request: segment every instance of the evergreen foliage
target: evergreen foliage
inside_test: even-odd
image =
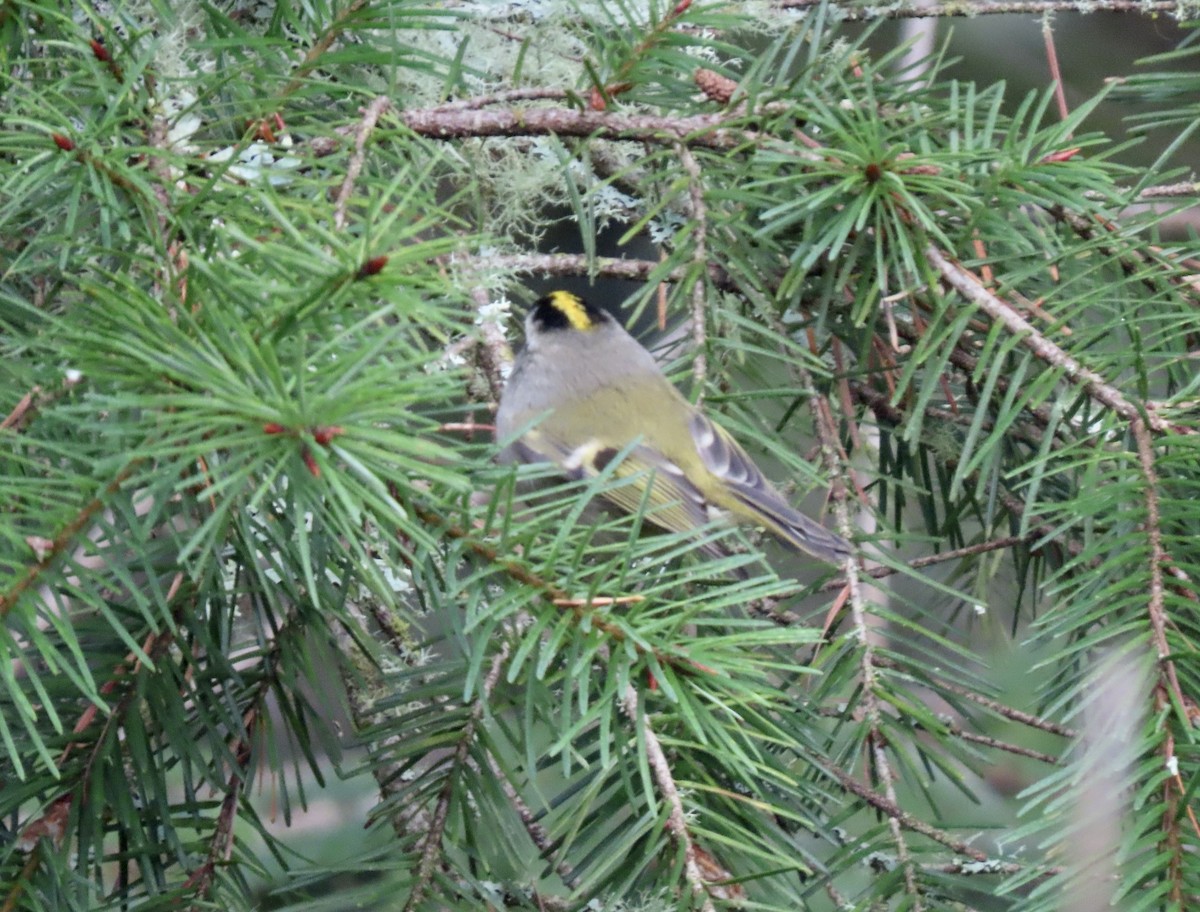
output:
[[[943,75],[940,55],[907,76],[835,7],[808,3],[518,2],[7,2],[0,3],[0,852],[0,909],[1006,909],[1189,909],[1200,901],[1197,612],[1200,297],[1193,239],[1168,241],[1159,227],[1197,195],[1165,154],[1152,170],[1120,165],[1122,142],[1090,127],[1100,96],[1060,117],[1051,87],[1022,98]],[[499,466],[488,424],[525,304],[535,281],[584,288],[662,351],[674,380],[736,435],[795,500],[855,541],[861,560],[833,569],[800,562],[751,532],[712,526],[735,554],[706,561],[692,536],[639,535],[643,516],[591,519],[584,506],[618,477],[556,483],[542,468]],[[1163,105],[1151,126],[1187,135],[1197,120],[1168,55],[1119,91]],[[318,809],[347,784],[356,797],[344,821]],[[549,481],[533,509],[520,502],[517,478]],[[554,228],[577,238],[582,254],[548,253]],[[334,844],[318,847],[304,829],[315,818]],[[624,259],[603,256],[614,232]]]

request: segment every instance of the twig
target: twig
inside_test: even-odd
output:
[[[356,641],[355,631],[361,629],[365,620],[362,608],[351,602],[348,606],[348,613],[358,624],[353,628],[344,620],[332,631],[338,645],[339,667],[352,721],[357,731],[365,732],[386,718],[370,695],[364,696],[364,689],[370,691],[381,681],[375,673],[375,664],[358,664],[347,660],[361,649]],[[383,760],[390,748],[403,740],[401,736],[389,735],[373,740],[369,747],[373,757],[371,771],[384,802],[396,796],[404,786],[402,765]],[[379,639],[385,643],[399,662],[409,666],[413,665],[412,652],[404,648],[412,643],[397,624],[395,616],[381,605],[372,602],[367,609],[382,635]],[[393,830],[400,836],[429,831],[429,817],[426,809],[418,803],[408,803],[405,809],[392,818]],[[372,673],[365,689],[361,684],[367,676],[364,669]]]
[[[887,7],[838,5],[831,8],[831,15],[843,21],[874,21],[880,19],[967,17],[1012,14],[1040,15],[1063,12],[1089,13],[1094,12],[1125,12],[1151,16],[1160,13],[1172,14],[1178,19],[1186,19],[1191,15],[1186,4],[1169,0],[1062,0],[1014,0],[1010,2],[990,2],[986,0],[963,0],[963,2],[952,2],[918,6],[897,6]],[[805,10],[820,6],[825,0],[777,0],[778,6],[785,10]]]
[[[26,567],[25,572],[9,585],[7,589],[0,593],[0,619],[7,616],[22,593],[37,581],[41,576],[89,523],[94,515],[104,507],[108,497],[118,491],[145,458],[139,456],[126,465],[103,489],[100,494],[84,505],[74,517],[64,525],[50,542],[41,558]]]
[[[215,879],[217,865],[227,864],[232,856],[237,807],[248,771],[252,750],[252,731],[258,720],[261,709],[261,701],[269,691],[268,687],[261,685],[252,705],[243,713],[242,731],[231,748],[235,766],[226,783],[225,795],[215,822],[213,833],[209,840],[209,849],[206,859],[188,878],[183,886],[196,894],[199,900],[207,899]],[[193,903],[192,908],[199,909],[199,903]]]
[[[1059,757],[987,736],[967,731],[955,720],[946,720],[947,732],[958,739],[1004,752],[1026,757],[1054,765],[1061,765],[1063,761]],[[846,714],[845,707],[822,706],[812,709],[816,714],[826,718],[843,720]],[[932,687],[936,692],[936,684]]]
[[[896,813],[888,812],[888,823],[904,873],[905,885],[914,912],[922,912],[922,898],[916,882],[916,873],[902,829],[891,769],[882,732],[882,715],[877,695],[876,668],[866,600],[862,592],[859,568],[852,556],[844,561],[845,581],[852,623],[860,645],[859,660],[863,704],[868,730],[868,743],[878,778],[882,782],[887,802]],[[815,427],[825,465],[831,477],[839,478],[842,474],[836,455],[837,437],[828,400],[814,392],[811,401]],[[840,533],[849,540],[854,532],[845,483],[837,483],[833,486],[832,503]],[[796,368],[806,390],[815,391],[811,377],[805,369]]]
[[[879,419],[900,426],[906,419],[905,412],[893,405],[887,396],[862,383],[850,383],[850,389],[855,399],[869,407]],[[1027,536],[1022,540],[1031,542],[1041,538],[1055,539],[1066,552],[1076,556],[1082,552],[1084,545],[1077,539],[1063,539],[1064,531],[1048,526],[1035,518],[1029,522]],[[1019,519],[1026,515],[1025,503],[1002,488],[997,495],[1007,511]],[[1015,439],[1022,439],[1036,446],[1041,444],[1042,432],[1035,427],[1023,427],[1013,424],[1007,433]],[[954,414],[931,406],[925,406],[924,414],[952,423],[973,423],[974,417]],[[951,362],[968,374],[973,373],[977,360],[960,348],[954,348],[950,356]],[[1050,426],[1050,417],[1045,408],[1026,405],[1025,410],[1043,427]],[[913,568],[948,559],[955,551],[918,559],[907,565]],[[891,573],[887,568],[876,566],[865,571],[878,579]],[[977,476],[976,471],[963,478],[964,486],[970,487]],[[900,324],[905,326],[903,333],[913,332],[913,338],[917,338],[916,331],[906,324]],[[956,460],[949,458],[946,466],[953,470],[956,466]],[[1002,379],[997,386],[1007,390],[1008,383]],[[991,429],[991,422],[985,422],[980,427]],[[834,588],[831,584],[824,589]]]
[[[888,395],[864,383],[845,378],[850,394],[854,399],[870,408],[877,418],[896,426],[903,425],[908,417],[903,409],[894,405]],[[926,404],[923,411],[926,416],[946,423],[969,427],[975,423],[975,415]],[[1010,437],[1024,441],[1036,447],[1041,445],[1043,438],[1041,429],[1024,423],[1015,423],[1006,431]],[[982,430],[990,432],[994,429],[994,422],[985,419],[979,426]],[[1008,383],[997,383],[1007,389]],[[1032,416],[1033,409],[1027,409]]]
[[[248,771],[252,744],[252,729],[261,712],[263,702],[276,678],[268,674],[262,676],[257,690],[243,714],[243,726],[231,748],[235,766],[226,783],[225,796],[216,819],[207,858],[185,881],[184,887],[205,897],[212,886],[217,865],[228,861],[232,853],[237,806]],[[100,688],[100,695],[110,695],[122,684],[128,687],[104,718],[99,732],[92,739],[92,748],[75,777],[77,783],[42,815],[23,829],[21,838],[35,840],[44,836],[57,840],[63,833],[60,820],[81,796],[86,800],[96,763],[102,758],[101,748],[110,742],[106,732],[120,725],[141,691],[129,685],[143,668],[141,659],[132,651],[114,669],[111,677]],[[50,545],[49,552],[31,572],[45,567],[105,503],[99,496],[80,512]],[[80,715],[58,761],[60,768],[98,715],[97,707],[89,705]],[[176,640],[172,630],[149,634],[141,647],[141,652],[153,662],[161,658]],[[183,572],[177,572],[166,593],[166,604],[174,602],[181,591],[188,589]],[[114,493],[142,460],[133,460],[105,490]],[[172,628],[180,623],[180,617],[191,605],[179,603],[171,610]],[[20,586],[32,578],[28,574],[3,597],[14,599],[20,594]],[[274,667],[269,654],[264,659],[264,667]],[[271,651],[277,651],[281,640],[277,637]]]
[[[503,792],[516,812],[531,841],[545,858],[549,856],[553,848],[552,839],[501,767],[492,751],[487,751],[487,761]],[[481,693],[481,701],[490,698],[506,661],[511,653],[511,640],[505,640],[494,659],[488,675],[484,680]],[[578,879],[572,867],[564,861],[555,865],[555,870],[567,885],[573,889]],[[519,620],[514,629],[521,631],[527,624]]]
[[[391,106],[390,98],[378,95],[366,108],[355,132],[355,141],[354,150],[348,161],[344,178],[335,199],[333,219],[335,230],[342,231],[346,225],[346,212],[348,201],[353,192],[354,185],[365,163],[365,144],[380,118]]]
[[[994,319],[1002,323],[1040,359],[1061,370],[1071,382],[1080,387],[1094,400],[1130,422],[1141,419],[1142,411],[1098,374],[1084,366],[1055,343],[1045,337],[1010,305],[991,291],[971,272],[942,254],[933,244],[925,250],[927,261],[939,271],[945,282]],[[1159,416],[1148,414],[1145,421],[1158,433],[1168,430],[1167,423]]]
[[[1066,120],[1069,115],[1061,71],[1059,66],[1051,21],[1049,14],[1045,14],[1042,19],[1042,35],[1051,77],[1054,85],[1055,100],[1060,120]]]
[[[967,375],[973,375],[978,367],[979,359],[964,347],[961,339],[950,352],[948,361]],[[896,321],[895,327],[899,335],[909,344],[920,344],[924,336],[925,329],[914,322]],[[1051,409],[1044,405],[1038,406],[1026,405],[1025,410],[1043,428],[1051,426],[1054,422]],[[1006,378],[1000,378],[996,387],[1003,392],[1010,388]],[[918,313],[914,310],[914,319]]]
[[[21,430],[37,412],[42,404],[42,386],[34,385],[29,391],[25,393],[9,413],[0,422],[0,430]]]
[[[493,775],[521,821],[531,842],[547,858],[553,849],[553,841],[490,750],[486,759]],[[369,707],[369,702],[360,696],[360,688],[353,675],[343,675],[354,723],[360,731],[367,730],[383,714]],[[396,628],[394,616],[380,606],[372,606],[371,611],[394,655],[404,660],[402,649],[406,644],[404,635]],[[499,679],[504,664],[511,654],[512,642],[505,640],[494,657],[490,668],[482,683],[481,699],[485,700],[490,697]],[[409,804],[410,812],[401,819],[393,820],[393,826],[401,835],[429,831],[431,817],[420,808],[414,808]],[[373,768],[381,793],[385,799],[396,793],[396,784],[402,781],[396,768],[374,764]],[[554,869],[568,886],[573,887],[578,878],[570,865],[560,861]],[[347,655],[355,648],[349,632],[343,624],[338,638],[342,654]],[[394,735],[382,743],[372,747],[385,750],[402,738]],[[551,897],[541,897],[540,902],[546,909],[554,906]],[[526,624],[519,620],[515,627],[522,630]]]
[[[1000,861],[996,859],[968,862],[958,861],[939,863],[927,863],[920,866],[923,872],[946,875],[978,876],[987,875],[1011,875],[1023,871],[1022,866],[1016,863]],[[1041,869],[1036,876],[1041,878],[1061,875],[1062,870],[1059,866]]]
[[[676,147],[683,168],[688,177],[691,217],[695,222],[692,257],[694,263],[699,264],[703,274],[707,259],[707,209],[704,199],[703,176],[698,162],[685,145],[679,143]],[[693,373],[698,395],[702,396],[707,370],[706,346],[707,318],[707,295],[704,280],[698,275],[693,283],[691,328],[694,348],[693,357]]]
[[[474,703],[454,752],[451,770],[440,792],[425,835],[415,881],[403,908],[404,912],[419,908],[434,874],[456,781],[455,772],[466,764],[476,728],[483,715],[486,695],[490,694],[499,678],[504,663],[509,655],[510,646],[506,641],[493,657],[489,671],[483,682],[480,696]]]
[[[496,110],[450,108],[441,107],[403,111],[399,116],[408,128],[421,135],[437,139],[451,139],[468,137],[557,135],[645,141],[671,141],[715,149],[729,149],[759,135],[740,128],[745,119],[721,114],[708,114],[679,117],[615,114],[603,111],[556,108],[531,108]]]
[[[572,608],[585,607],[605,607],[639,603],[645,600],[645,596],[637,594],[610,597],[608,596],[600,596],[585,598],[553,599],[552,603],[557,607],[568,607]]]
[[[648,762],[662,797],[669,809],[667,828],[674,838],[684,848],[684,875],[694,896],[700,900],[700,907],[703,912],[715,912],[715,908],[709,895],[697,861],[697,849],[692,840],[687,827],[686,817],[667,757],[647,718],[643,715],[640,720]],[[625,692],[623,700],[624,711],[633,724],[639,724],[639,703],[636,691],[630,685]]]
[[[30,883],[33,875],[41,863],[44,852],[40,846],[35,846],[17,877],[13,880],[11,889],[0,908],[0,912],[15,912],[26,884]],[[65,827],[66,817],[69,806],[62,811],[62,826]],[[60,801],[51,806],[51,810],[62,802],[62,798]]]
[[[307,51],[304,58],[298,66],[293,77],[281,92],[281,96],[289,96],[303,85],[304,77],[313,69],[318,66],[320,58],[333,44],[345,29],[349,20],[367,5],[367,0],[354,0],[341,10],[333,21]]]
[[[938,689],[957,695],[986,708],[1000,716],[1043,731],[1069,739],[1077,739],[1079,735],[1077,731],[1062,724],[1027,713],[949,681],[930,678],[930,682]],[[878,667],[905,671],[895,661],[888,658],[875,655],[873,661]]]
[[[1166,635],[1166,617],[1163,567],[1169,559],[1163,546],[1158,489],[1158,480],[1151,437],[1144,421],[1138,420],[1131,423],[1131,429],[1136,445],[1139,462],[1146,484],[1146,534],[1150,549],[1149,561],[1150,581],[1148,594],[1147,611],[1151,625],[1157,661],[1178,705],[1182,707],[1185,703],[1174,664],[1169,658],[1170,648]]]
[[[164,240],[168,238],[168,215],[172,210],[170,188],[174,185],[171,171],[163,152],[169,149],[169,128],[166,117],[156,113],[151,120],[147,135],[148,145],[153,151],[146,154],[147,172],[153,176],[152,191],[158,204],[156,214],[159,231]]]
[[[217,866],[228,863],[232,856],[238,804],[249,776],[256,728],[261,722],[267,701],[279,680],[273,670],[277,667],[277,659],[286,638],[286,628],[298,622],[298,614],[293,610],[287,614],[281,627],[277,630],[268,650],[260,659],[260,673],[243,711],[240,729],[232,739],[229,750],[233,766],[225,786],[225,795],[216,819],[206,859],[187,879],[184,886],[198,893],[199,901],[193,902],[192,909],[200,909],[214,883]]]
[[[628,637],[621,627],[606,620],[603,614],[589,613],[588,606],[604,606],[605,599],[580,600],[573,597],[519,562],[503,554],[496,548],[476,538],[472,533],[453,523],[445,521],[432,511],[418,504],[409,502],[408,506],[420,520],[450,538],[462,541],[473,554],[496,567],[515,581],[528,585],[537,590],[540,596],[557,606],[566,606],[580,619],[588,616],[592,628],[603,633],[617,643],[626,643]],[[634,642],[629,645],[637,655],[650,655],[661,664],[691,675],[697,671],[697,664],[686,657]],[[630,598],[623,597],[607,597],[617,600]]]
[[[1195,196],[1200,195],[1200,183],[1193,181],[1184,181],[1173,184],[1152,186],[1143,188],[1138,194],[1139,199],[1169,198]]]
[[[821,762],[820,768],[834,779],[846,790],[884,814],[895,827],[902,827],[950,848],[957,853],[981,862],[989,860],[987,854],[914,816],[903,810],[892,795],[884,795],[864,785],[848,772],[829,762]],[[908,858],[906,853],[902,863]],[[906,862],[911,867],[911,859]]]
[[[1033,759],[1051,765],[1062,765],[1062,759],[1053,755],[1038,751],[988,736],[966,731],[958,723],[953,723],[948,728],[953,735],[965,741],[1008,753]]]
[[[551,254],[507,255],[488,255],[481,265],[491,268],[514,273],[559,276],[583,276],[592,273],[608,277],[640,281],[646,281],[655,270],[661,269],[661,262],[650,260],[598,257],[593,260],[582,254],[555,253]],[[705,267],[709,278],[717,287],[730,289],[734,287],[727,272],[718,265],[709,263]],[[688,268],[678,267],[663,277],[664,281],[677,283],[687,279]]]
[[[498,401],[503,390],[505,367],[511,362],[512,353],[502,330],[491,320],[482,320],[480,327],[480,336],[474,348],[476,359],[488,385],[493,401]],[[488,290],[478,284],[471,288],[471,296],[480,312],[490,304],[491,298]]]
[[[1016,546],[1035,537],[1035,533],[1031,532],[1028,536],[1009,536],[990,540],[952,550],[917,558],[905,563],[905,567],[912,570]],[[899,572],[901,568],[885,566],[874,566],[858,571],[874,579],[881,579]],[[839,590],[847,584],[846,577],[837,577],[823,584],[817,591],[822,592]]]
[[[85,761],[74,775],[74,784],[40,814],[23,827],[15,842],[17,848],[31,852],[23,871],[1,909],[6,912],[16,907],[16,903],[45,856],[36,847],[43,838],[58,846],[65,835],[71,809],[90,786],[95,765],[100,756],[101,747],[108,743],[107,733],[112,727],[120,725],[140,692],[136,686],[128,686],[105,716],[101,729],[92,740],[92,748]],[[111,676],[99,689],[100,695],[106,697],[114,693],[120,685],[129,685],[143,667],[139,658],[131,651],[114,668]],[[98,715],[98,708],[90,703],[80,714],[72,728],[72,737],[65,743],[56,764],[61,768]],[[175,640],[174,634],[168,630],[159,633],[149,633],[142,645],[142,652],[154,662],[164,655]],[[184,587],[183,573],[177,573],[167,593],[167,602],[172,601]],[[195,607],[193,603],[180,603],[171,611],[176,625],[182,612]]]
[[[1196,260],[1189,258],[1178,260],[1161,254],[1159,248],[1149,245],[1142,249],[1124,250],[1118,248],[1116,242],[1123,240],[1126,233],[1113,220],[1094,215],[1090,219],[1057,205],[1046,209],[1052,217],[1065,223],[1084,240],[1095,240],[1098,231],[1113,239],[1113,243],[1101,243],[1099,249],[1116,261],[1126,275],[1139,281],[1145,288],[1156,293],[1160,290],[1160,281],[1164,281],[1175,289],[1195,302],[1200,288],[1193,277],[1184,273],[1184,269],[1196,267]],[[1148,271],[1147,266],[1152,267],[1156,272]]]
[[[529,838],[542,856],[548,858],[554,849],[554,844],[552,838],[525,801],[498,762],[490,750],[487,755],[488,765],[506,798],[516,812]],[[579,878],[574,869],[564,861],[555,864],[554,869],[568,887],[573,889],[577,886]]]

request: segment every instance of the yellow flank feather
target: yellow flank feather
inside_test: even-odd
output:
[[[564,315],[575,329],[585,331],[593,329],[596,324],[588,314],[586,309],[580,298],[569,292],[558,290],[550,293],[549,297],[550,303]]]

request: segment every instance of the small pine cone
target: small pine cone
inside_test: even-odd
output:
[[[726,105],[730,102],[738,86],[737,82],[712,70],[701,68],[694,71],[694,82],[708,98],[721,104]]]

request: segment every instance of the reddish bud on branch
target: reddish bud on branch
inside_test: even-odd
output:
[[[301,451],[302,458],[311,475],[315,478],[320,478],[320,469],[312,453],[307,446],[304,446]]]
[[[381,255],[366,260],[360,267],[356,275],[356,280],[361,280],[375,275],[382,271],[389,259],[387,255]]]
[[[343,427],[337,426],[323,426],[314,429],[313,434],[314,441],[323,446],[327,446],[334,438],[346,432]]]
[[[1061,162],[1068,161],[1081,152],[1081,147],[1076,147],[1049,153],[1040,160],[1044,163]]]

